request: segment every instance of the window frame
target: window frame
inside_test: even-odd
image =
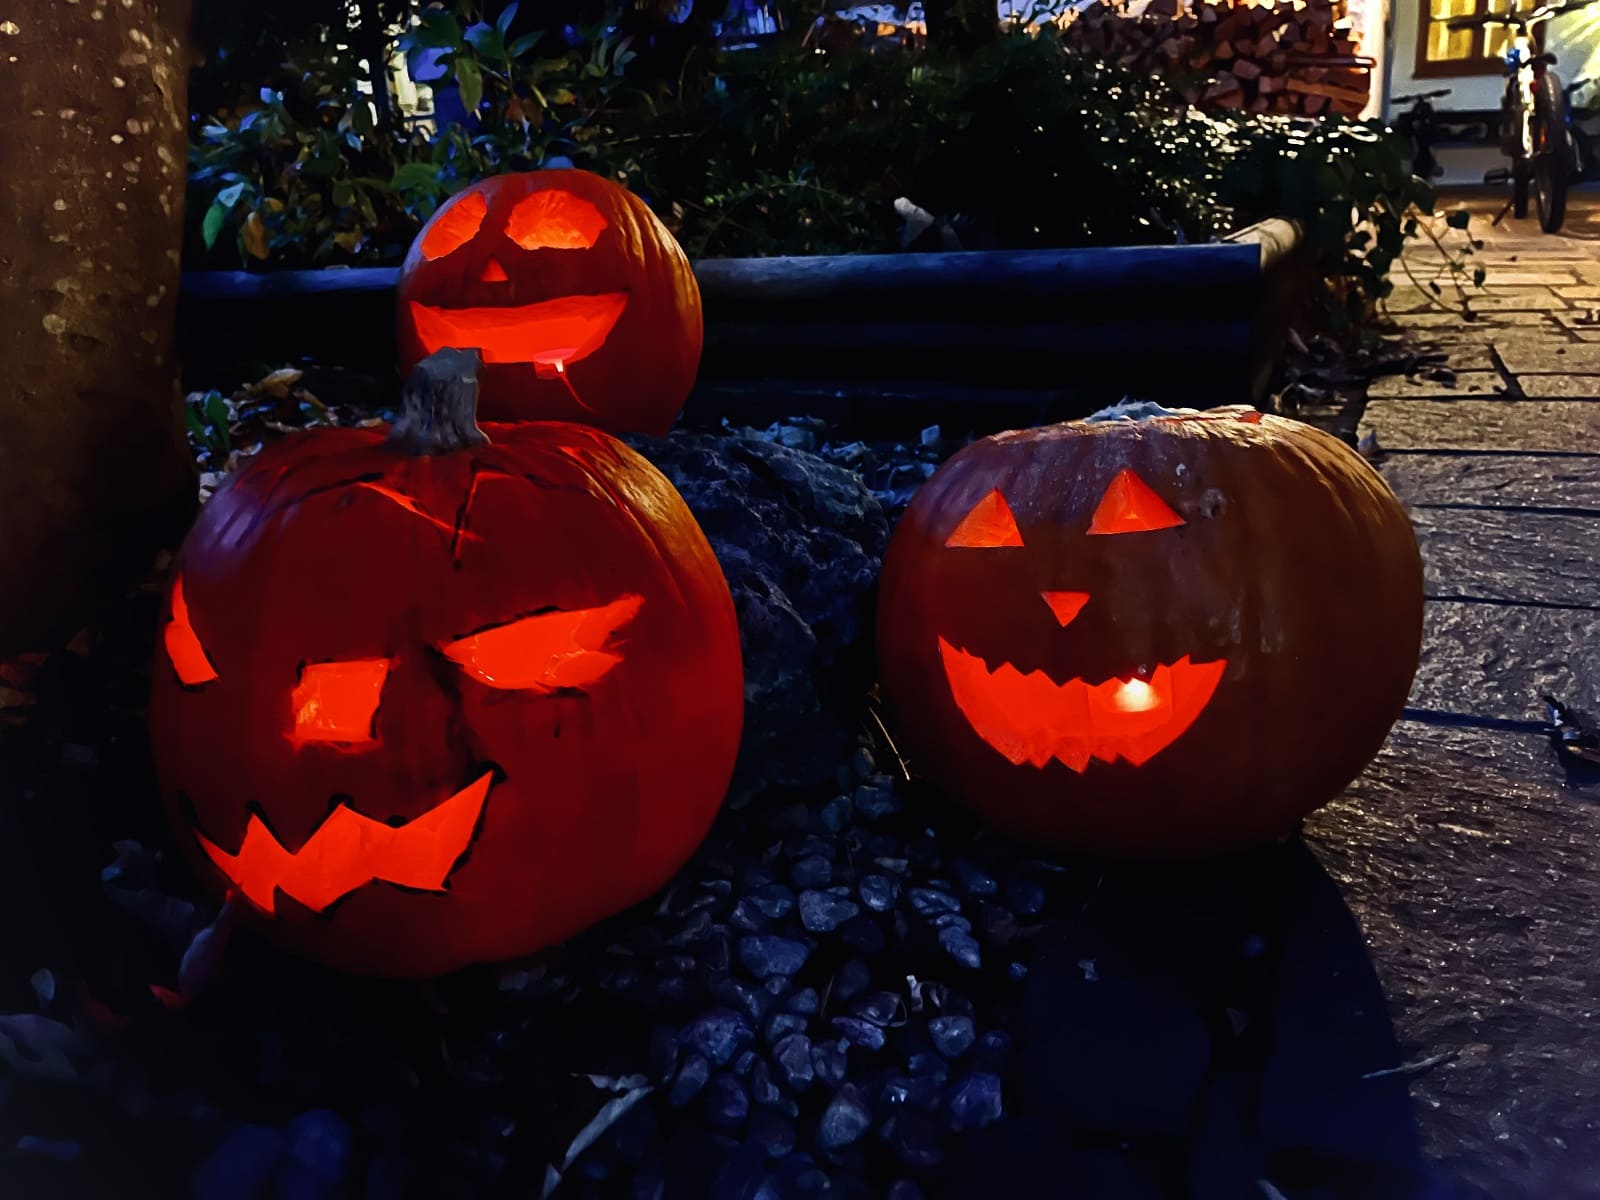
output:
[[[1431,16],[1432,0],[1415,0],[1419,6],[1413,77],[1419,79],[1462,78],[1502,75],[1505,71],[1503,57],[1488,57],[1484,50],[1488,31],[1485,27],[1472,30],[1476,54],[1466,59],[1432,60],[1427,57],[1430,26],[1435,23]],[[1488,0],[1474,0],[1474,13],[1457,15],[1482,15],[1488,11]],[[1533,30],[1535,47],[1542,47],[1544,22]],[[1515,8],[1518,0],[1510,0],[1510,7]]]

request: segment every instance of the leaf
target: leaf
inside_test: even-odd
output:
[[[246,185],[242,182],[238,182],[228,187],[219,192],[215,198],[214,203],[222,206],[226,209],[230,209],[240,200]]]
[[[468,28],[464,35],[465,41],[485,59],[500,60],[506,58],[506,48],[499,31],[486,23],[479,22]]]
[[[245,252],[255,259],[263,261],[269,257],[269,247],[266,227],[258,211],[252,210],[246,217],[240,228],[240,241]]]
[[[438,174],[434,165],[426,162],[413,162],[404,164],[398,167],[389,183],[390,188],[402,192],[411,192],[425,190],[432,191],[438,188]]]
[[[209,250],[214,248],[232,206],[214,202],[207,211],[202,223],[202,234],[205,247]]]
[[[497,30],[503,37],[514,20],[519,6],[519,0],[512,0],[512,2],[503,9],[496,21]]]
[[[477,63],[469,59],[463,59],[456,62],[456,76],[463,104],[468,113],[475,113],[482,101],[483,95],[483,83],[481,71]]]
[[[519,37],[513,40],[508,47],[508,54],[511,59],[520,59],[535,47],[542,39],[545,31],[539,30]]]

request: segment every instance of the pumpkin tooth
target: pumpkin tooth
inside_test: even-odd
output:
[[[1112,677],[1093,685],[1075,677],[1058,684],[1039,668],[1024,673],[1007,661],[991,669],[985,659],[939,639],[939,650],[953,698],[978,736],[1012,763],[1044,768],[1052,758],[1080,774],[1092,759],[1111,764],[1120,759],[1140,765],[1180,737],[1209,703],[1226,665],[1224,660],[1195,665],[1187,655],[1173,664],[1159,664],[1148,679]]]

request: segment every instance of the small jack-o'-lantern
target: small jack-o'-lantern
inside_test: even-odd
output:
[[[739,741],[743,700],[739,636],[728,586],[703,534],[671,484],[639,456],[602,431],[556,422],[477,428],[471,413],[474,353],[444,352],[417,369],[408,383],[405,414],[392,431],[341,428],[296,435],[268,448],[210,502],[175,562],[153,681],[151,724],[156,763],[180,843],[216,891],[235,890],[271,933],[326,962],[362,973],[417,976],[522,954],[565,937],[657,889],[698,845],[723,798]]]
[[[1310,426],[1242,408],[1194,411],[1123,405],[1091,420],[987,437],[953,455],[915,496],[887,550],[877,615],[881,679],[914,763],[998,826],[1054,844],[1115,853],[1200,854],[1282,836],[1344,787],[1376,752],[1402,708],[1419,658],[1423,594],[1420,557],[1408,518],[1380,477],[1346,445]]]
[[[464,190],[442,206],[419,234],[402,267],[398,292],[398,337],[403,370],[443,347],[474,348],[482,353],[480,416],[493,421],[548,419],[577,421],[615,432],[666,433],[694,383],[702,350],[703,328],[699,286],[683,252],[671,234],[637,196],[601,176],[580,170],[560,169],[490,177]]]

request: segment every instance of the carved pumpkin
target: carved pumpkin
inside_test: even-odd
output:
[[[215,891],[236,890],[269,931],[304,952],[354,972],[418,976],[526,953],[563,938],[656,890],[698,845],[721,802],[738,746],[744,701],[739,636],[728,586],[702,532],[667,479],[607,433],[564,423],[488,426],[488,441],[471,420],[471,353],[445,352],[412,375],[404,418],[390,431],[342,428],[296,435],[268,448],[209,503],[175,562],[154,673],[150,720],[158,770],[179,842]]]
[[[619,432],[663,434],[671,427],[694,382],[702,349],[703,327],[698,283],[677,241],[637,196],[601,176],[578,170],[560,169],[490,177],[450,199],[423,228],[402,266],[398,292],[398,337],[403,370],[442,347],[477,348],[484,357],[479,415],[490,420],[567,419]]]
[[[1127,405],[1098,419],[985,437],[952,456],[914,497],[887,550],[877,614],[881,680],[914,764],[999,827],[1053,844],[1114,853],[1201,854],[1287,835],[1304,815],[1339,793],[1377,751],[1404,704],[1419,657],[1423,594],[1419,551],[1407,516],[1379,476],[1343,442],[1304,424],[1239,408],[1204,412]]]

